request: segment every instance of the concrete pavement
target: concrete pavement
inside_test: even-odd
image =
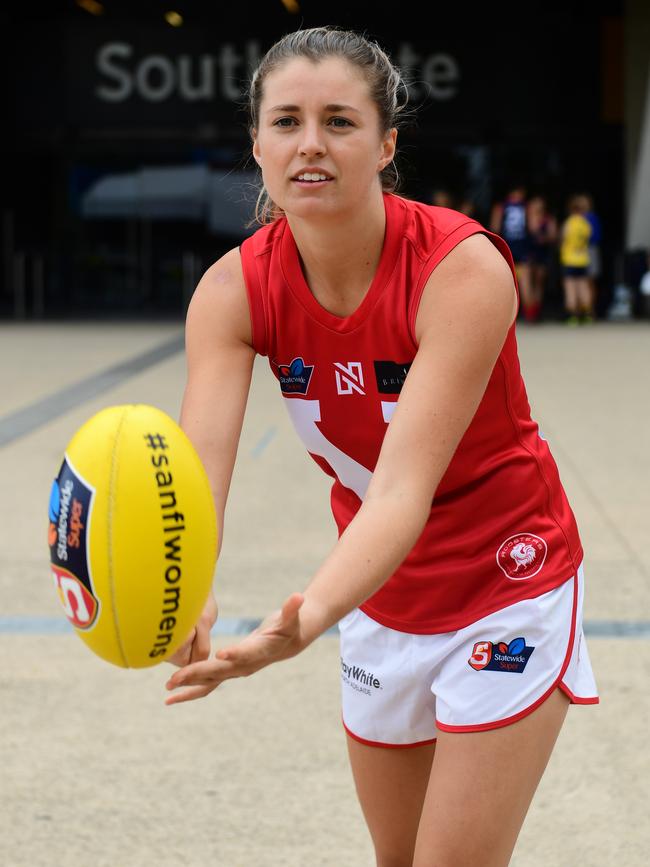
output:
[[[48,494],[67,442],[80,425],[103,406],[131,402],[154,403],[177,419],[185,377],[184,356],[178,352],[128,375],[53,418],[45,417],[0,450],[3,567],[0,571],[0,696],[0,864],[4,867],[286,867],[369,867],[375,862],[348,768],[340,719],[337,638],[326,635],[296,659],[227,685],[205,700],[174,708],[163,707],[166,667],[124,672],[95,658],[75,635],[50,631],[43,624],[64,619],[49,574],[46,540]],[[593,624],[650,624],[650,548],[648,541],[650,457],[650,329],[646,324],[601,324],[573,331],[554,324],[519,329],[521,360],[533,413],[548,439],[578,520],[586,552],[586,621]],[[620,638],[610,626],[588,643],[601,694],[601,706],[572,708],[525,824],[512,863],[513,867],[645,866],[650,845],[647,806],[650,753],[647,746],[649,638]],[[291,427],[265,360],[258,360],[242,436],[215,585],[224,618],[260,618],[307,580],[337,537],[328,507],[329,481],[305,454]],[[108,323],[0,324],[0,432],[22,410],[114,366],[183,335],[181,323]]]

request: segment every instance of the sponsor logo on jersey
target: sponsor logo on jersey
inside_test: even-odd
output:
[[[488,641],[479,641],[474,644],[472,654],[468,660],[468,664],[476,671],[486,670],[491,671],[517,673],[523,673],[530,657],[535,648],[527,645],[524,637],[516,637],[508,643],[501,641],[496,642]]]
[[[357,393],[365,396],[363,370],[361,362],[350,362],[344,363],[334,362],[337,392],[340,395],[345,395]]]
[[[347,664],[341,657],[341,670],[343,682],[347,684],[357,691],[371,696],[373,690],[382,689],[381,683],[372,672],[367,672],[364,668],[357,666]]]
[[[314,365],[305,365],[304,361],[302,357],[296,357],[288,364],[278,364],[278,376],[282,393],[291,394],[306,394],[308,389],[314,368]]]
[[[401,390],[409,370],[411,366],[412,362],[400,363],[392,361],[380,360],[382,361],[374,361],[374,366],[378,392],[384,394],[399,394]]]
[[[523,580],[533,577],[541,570],[547,555],[547,544],[543,539],[536,535],[529,533],[520,533],[505,540],[499,548],[496,555],[497,563],[507,577],[513,580]]]

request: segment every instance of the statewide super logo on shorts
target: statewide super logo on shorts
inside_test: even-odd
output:
[[[499,566],[507,577],[513,580],[521,580],[531,578],[540,571],[545,561],[547,553],[547,544],[543,539],[536,535],[529,533],[521,533],[510,537],[502,543],[497,552],[496,559]]]
[[[282,392],[290,394],[294,393],[301,394],[306,394],[308,389],[311,377],[314,369],[314,365],[305,365],[304,361],[302,357],[296,357],[288,364],[278,364],[278,376]]]
[[[480,641],[475,643],[472,654],[468,660],[468,664],[476,671],[486,670],[491,671],[517,673],[523,673],[529,658],[534,650],[534,646],[527,646],[525,638],[517,637],[507,643],[503,641],[494,642],[490,641]]]
[[[49,540],[51,567],[54,581],[67,617],[77,629],[88,629],[95,623],[99,608],[99,601],[94,593],[88,557],[87,542],[94,493],[94,489],[79,476],[66,457],[52,486],[49,507]]]

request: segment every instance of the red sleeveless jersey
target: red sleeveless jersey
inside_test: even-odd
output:
[[[463,214],[385,194],[386,230],[379,266],[362,304],[348,317],[339,317],[323,309],[307,286],[289,224],[284,218],[262,228],[241,244],[241,256],[251,315],[254,349],[267,356],[294,426],[314,460],[334,479],[331,495],[332,511],[341,534],[361,505],[403,383],[416,352],[415,319],[424,284],[437,264],[462,240],[476,233],[486,233],[515,271],[507,243]],[[484,396],[437,489],[425,529],[402,565],[361,607],[368,616],[393,629],[416,634],[453,631],[521,599],[535,597],[563,583],[577,571],[583,557],[577,527],[550,450],[532,418],[519,366],[514,323],[491,375]]]

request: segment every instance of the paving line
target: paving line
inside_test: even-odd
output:
[[[72,625],[63,617],[52,617],[24,616],[16,615],[14,616],[0,616],[0,634],[29,635],[47,635],[70,634],[74,632]],[[604,620],[589,620],[584,623],[585,635],[590,638],[616,638],[645,639],[650,638],[650,621]],[[253,618],[236,618],[220,617],[212,631],[211,635],[247,635],[261,624],[261,619]],[[325,634],[334,635],[338,633],[336,626],[329,629]]]
[[[180,335],[139,355],[99,372],[51,394],[29,406],[0,418],[0,448],[48,423],[72,409],[92,399],[138,373],[184,350],[184,335]]]
[[[259,458],[277,434],[277,426],[270,426],[265,432],[251,451],[252,457]]]

